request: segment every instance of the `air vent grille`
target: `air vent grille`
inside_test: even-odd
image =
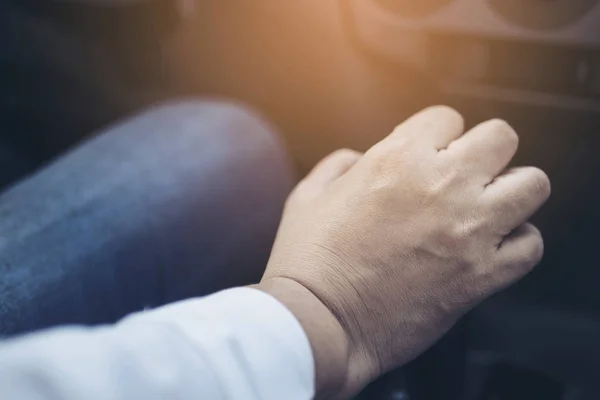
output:
[[[539,30],[554,30],[566,27],[577,22],[590,10],[599,3],[599,0],[489,0],[491,6],[498,14],[508,21],[518,26],[530,29]]]
[[[431,40],[431,56],[430,63],[439,75],[452,82],[459,84],[479,84],[559,95],[567,95],[581,97],[600,97],[600,52],[575,49],[562,46],[544,45],[501,40],[491,40],[483,41],[472,38],[442,36]]]

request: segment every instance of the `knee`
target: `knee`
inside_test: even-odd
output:
[[[246,108],[231,103],[198,101],[165,106],[158,111],[164,120],[171,119],[176,126],[168,140],[176,153],[176,158],[165,162],[186,164],[190,163],[200,175],[188,184],[202,186],[202,192],[212,192],[222,208],[227,198],[237,208],[251,207],[254,203],[258,208],[251,208],[254,212],[266,208],[277,210],[287,197],[292,185],[292,168],[285,146],[273,127],[257,114]]]
[[[248,108],[234,103],[217,101],[205,101],[197,100],[163,105],[150,110],[138,118],[147,120],[153,125],[160,125],[167,129],[153,129],[152,137],[146,138],[152,141],[168,141],[162,144],[168,146],[177,151],[185,158],[204,157],[212,155],[212,159],[221,158],[228,158],[230,162],[237,163],[233,156],[237,156],[239,162],[257,159],[264,160],[253,167],[270,167],[269,163],[274,163],[279,167],[283,167],[289,174],[289,167],[286,153],[283,144],[272,126],[258,114]]]
[[[203,200],[218,199],[220,208],[229,204],[225,199],[236,202],[236,207],[260,203],[260,209],[268,205],[276,209],[279,203],[283,203],[293,184],[293,175],[290,161],[284,145],[272,127],[257,114],[241,106],[231,103],[211,101],[185,101],[187,102],[169,104],[154,108],[135,118],[120,129],[121,139],[128,137],[137,144],[125,144],[126,149],[136,148],[131,155],[135,170],[141,165],[158,180],[162,178],[168,191],[184,191],[188,197],[196,191]]]
[[[163,106],[145,113],[122,126],[119,140],[131,140],[136,142],[124,144],[131,159],[127,172],[135,175],[120,178],[128,182],[129,190],[151,214],[153,230],[162,232],[159,248],[167,248],[176,258],[165,277],[166,299],[171,301],[190,295],[203,294],[231,286],[250,283],[259,279],[266,264],[279,222],[285,200],[292,187],[293,181],[289,159],[282,143],[272,128],[257,115],[241,107],[225,103],[199,101]],[[202,274],[198,269],[198,260],[202,260]]]

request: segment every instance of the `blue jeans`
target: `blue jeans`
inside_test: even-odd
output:
[[[279,221],[283,203],[293,183],[286,154],[268,126],[251,113],[233,105],[211,102],[189,102],[157,108],[98,135],[32,176],[15,185],[0,196],[0,335],[10,335],[62,324],[96,324],[113,322],[129,313],[190,297],[206,295],[224,288],[256,282],[264,270]]]

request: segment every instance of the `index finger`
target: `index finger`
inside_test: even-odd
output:
[[[439,151],[445,149],[455,140],[462,136],[464,132],[464,118],[455,110],[446,106],[435,106],[426,109],[416,114],[397,127],[384,141],[407,141],[420,146],[429,147],[434,151]]]

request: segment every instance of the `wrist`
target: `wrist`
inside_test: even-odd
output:
[[[349,343],[346,333],[337,319],[323,303],[307,288],[292,279],[275,277],[263,280],[256,288],[269,294],[286,306],[297,318],[304,330],[309,340],[312,349],[315,366],[315,387],[317,399],[335,398],[344,393],[348,375],[349,355]]]

